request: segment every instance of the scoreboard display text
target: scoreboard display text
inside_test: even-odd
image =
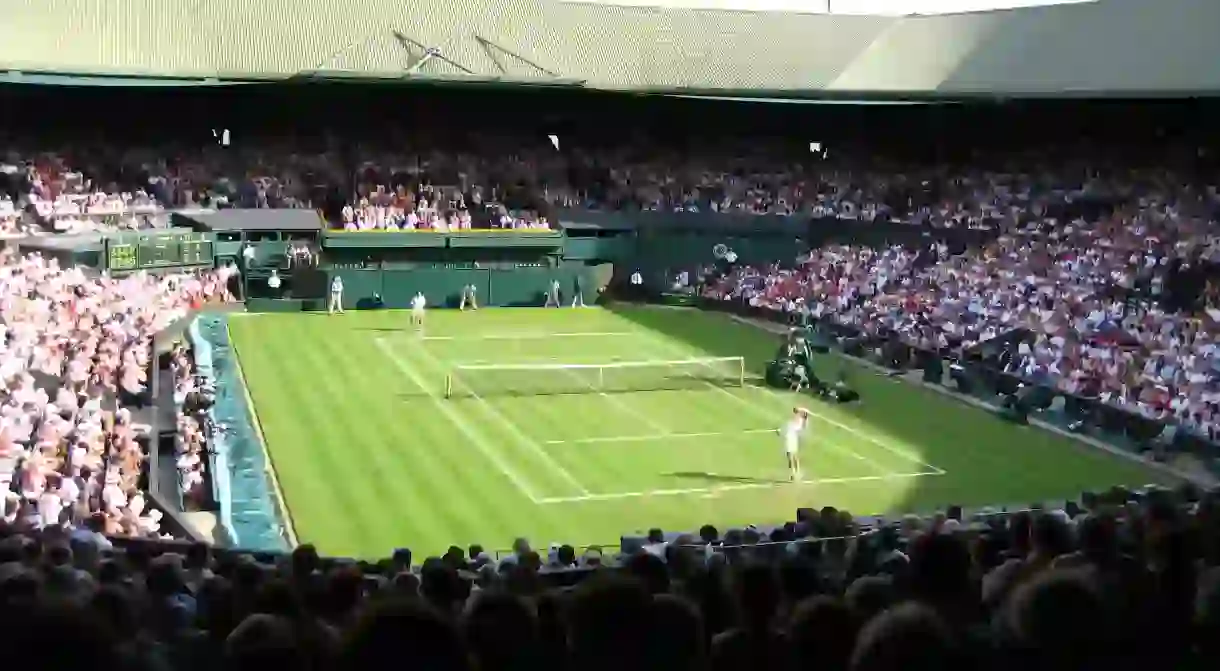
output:
[[[199,266],[211,266],[214,262],[212,237],[208,234],[189,231],[176,232],[124,234],[107,240],[106,245],[107,270],[118,272],[160,268]]]

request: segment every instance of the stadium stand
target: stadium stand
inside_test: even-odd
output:
[[[154,436],[145,435],[152,377],[164,378],[174,425],[172,487],[186,502],[208,496],[209,382],[200,377],[200,355],[180,343],[158,351],[155,335],[207,303],[229,303],[226,270],[109,277],[8,250],[0,258],[0,321],[3,325],[0,481],[8,484],[0,536],[0,640],[23,667],[245,669],[277,664],[314,669],[354,669],[395,662],[433,669],[610,668],[727,669],[760,663],[779,670],[822,665],[829,669],[1214,668],[1220,618],[1220,491],[1191,486],[1085,492],[1079,499],[1016,509],[944,510],[894,519],[864,518],[830,507],[742,528],[656,529],[624,548],[517,542],[507,554],[472,545],[419,561],[405,548],[379,559],[324,558],[308,543],[283,556],[160,539],[164,515],[146,501]],[[122,113],[100,92],[9,91],[15,122],[57,142],[15,139],[7,158],[0,217],[7,232],[50,235],[163,226],[162,211],[198,205],[321,210],[336,229],[543,227],[573,212],[838,217],[862,227],[894,222],[928,234],[928,246],[825,244],[800,257],[693,273],[697,292],[708,301],[789,314],[956,355],[1023,328],[1004,370],[1214,439],[1220,420],[1214,395],[1215,326],[1204,291],[1196,301],[1178,302],[1169,269],[1214,261],[1217,167],[1198,119],[1210,119],[1213,107],[1123,108],[1116,105],[873,111],[745,109],[691,103],[463,93],[421,101],[364,89],[305,90],[271,88],[225,104],[202,93],[127,93]],[[50,98],[67,108],[100,110],[93,122],[114,132],[105,143],[89,142],[71,116],[20,115]],[[995,235],[982,247],[953,251],[932,235],[945,230],[985,230]],[[836,132],[812,138],[788,130],[815,121]],[[147,120],[172,103],[183,113],[160,127]],[[291,119],[267,100],[300,100]]]

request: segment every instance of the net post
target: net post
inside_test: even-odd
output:
[[[605,389],[604,379],[604,375],[605,367],[603,366],[598,368],[598,389]]]
[[[743,387],[745,386],[744,379],[745,372],[744,371],[744,357],[738,357],[739,371],[739,386]]]
[[[446,373],[445,380],[445,387],[444,396],[446,399],[450,399],[452,394],[452,373]]]

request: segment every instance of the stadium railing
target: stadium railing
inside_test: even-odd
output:
[[[224,440],[223,432],[215,431],[214,415],[213,421],[207,425],[208,457],[207,469],[211,476],[212,498],[216,505],[219,524],[230,542],[237,542],[236,534],[234,530],[232,512],[232,496],[227,455],[227,449],[222,449],[221,444]],[[216,377],[213,362],[213,348],[201,332],[198,318],[192,319],[187,331],[194,354],[195,363],[198,375],[214,386]],[[208,409],[210,415],[214,410]]]
[[[152,429],[145,462],[144,487],[153,506],[161,511],[164,516],[161,523],[162,531],[178,538],[193,540],[203,540],[202,536],[183,516],[181,492],[177,478],[177,469],[173,459],[173,438],[176,431],[176,421],[164,412],[166,401],[172,407],[173,388],[164,388],[161,372],[162,359],[183,334],[195,316],[191,313],[173,323],[153,337],[153,353],[149,363],[147,392],[152,412],[149,418]]]

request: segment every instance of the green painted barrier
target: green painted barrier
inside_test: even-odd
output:
[[[327,269],[328,284],[336,275],[342,278],[344,289],[344,309],[373,307],[379,295],[384,308],[406,309],[417,292],[422,292],[431,307],[458,307],[463,287],[474,284],[479,305],[513,307],[542,306],[552,281],[559,281],[561,300],[568,304],[574,298],[578,275],[585,303],[593,303],[597,296],[593,267],[572,269],[528,268],[496,268],[344,269]]]

